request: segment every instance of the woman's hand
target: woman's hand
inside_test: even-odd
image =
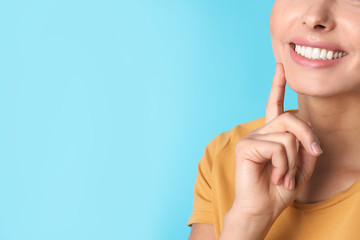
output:
[[[319,142],[312,129],[310,124],[303,121],[294,114],[289,112],[284,113],[283,108],[286,81],[284,70],[282,64],[277,64],[275,75],[273,80],[271,92],[267,103],[265,121],[265,125],[262,127],[253,131],[247,136],[239,141],[236,146],[235,187],[235,199],[232,207],[227,214],[227,220],[232,221],[232,225],[231,229],[236,229],[236,221],[250,232],[252,228],[249,221],[256,221],[259,228],[263,223],[265,235],[273,223],[283,210],[294,200],[313,173],[317,157],[322,153]]]

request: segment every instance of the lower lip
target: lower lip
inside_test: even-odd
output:
[[[296,53],[292,46],[290,45],[289,44],[291,58],[298,64],[305,67],[318,69],[323,68],[331,67],[343,61],[348,55],[345,56],[337,59],[327,60],[314,60],[308,59]]]

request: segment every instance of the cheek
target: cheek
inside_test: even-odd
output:
[[[269,22],[269,27],[271,39],[272,48],[275,59],[277,63],[281,63],[283,62],[281,56],[282,56],[281,49],[282,51],[281,41],[282,37],[282,33],[281,14],[279,14],[279,9],[280,11],[278,4],[275,2],[270,15]]]

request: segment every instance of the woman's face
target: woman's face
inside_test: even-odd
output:
[[[360,0],[275,0],[271,14],[269,23],[272,45],[275,58],[277,63],[283,63],[286,77],[288,85],[295,91],[301,94],[320,97],[333,96],[354,91],[360,92]],[[309,44],[294,39],[298,38],[312,42],[321,42],[334,43],[347,53],[346,57],[339,58],[337,63],[324,67],[323,61],[330,61],[334,62],[336,60],[307,60],[298,54],[297,61],[291,56],[298,53],[292,52],[290,43],[294,41],[306,48]],[[322,57],[326,56],[331,58],[330,46],[326,45],[320,45],[320,51],[324,48]],[[312,50],[319,46],[314,45],[314,48],[307,50],[312,57]],[[333,53],[339,52],[339,49],[334,49]]]

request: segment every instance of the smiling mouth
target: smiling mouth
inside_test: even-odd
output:
[[[308,46],[296,45],[297,44],[291,42],[290,45],[297,54],[302,56],[305,58],[312,60],[322,60],[326,61],[327,60],[331,60],[345,57],[347,54],[348,56],[347,52],[339,50],[334,50],[336,51],[326,49],[324,48],[312,47]]]

